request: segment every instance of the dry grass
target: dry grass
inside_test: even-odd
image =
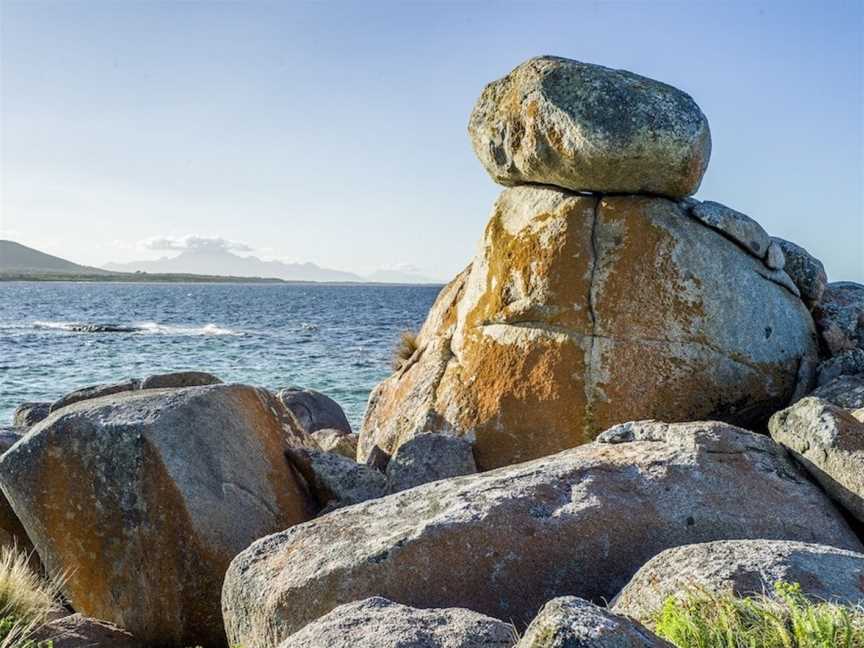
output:
[[[27,639],[31,633],[60,609],[59,599],[62,582],[48,581],[32,569],[27,555],[12,547],[1,547],[0,552],[0,648],[29,648],[35,644]],[[40,647],[48,645],[43,642]]]
[[[401,370],[418,349],[417,333],[407,330],[401,333],[399,341],[394,351],[392,366],[395,371]]]

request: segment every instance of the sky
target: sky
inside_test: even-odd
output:
[[[473,154],[466,130],[469,114],[484,85],[534,55],[552,54],[628,70],[673,84],[691,94],[709,118],[713,142],[712,160],[697,197],[719,201],[756,218],[769,233],[800,243],[825,262],[830,280],[864,280],[864,98],[862,94],[864,2],[701,2],[695,1],[561,2],[302,2],[0,1],[0,235],[90,266],[176,254],[188,241],[213,240],[240,253],[365,273],[381,268],[412,267],[446,280],[469,262],[499,191]]]

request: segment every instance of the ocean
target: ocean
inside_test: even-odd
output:
[[[418,330],[441,287],[420,286],[249,284],[156,284],[13,282],[0,284],[0,425],[10,422],[14,408],[23,401],[55,399],[72,390],[89,385],[175,370],[201,370],[213,373],[227,382],[242,382],[274,390],[293,384],[323,391],[342,405],[354,429],[358,431],[369,393],[378,382],[390,374],[392,353],[402,330]],[[76,332],[81,325],[110,324],[130,331],[106,332]]]

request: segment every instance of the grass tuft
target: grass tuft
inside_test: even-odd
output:
[[[418,348],[417,334],[409,329],[401,333],[399,341],[394,351],[392,366],[395,371],[401,370],[414,354]]]
[[[864,607],[812,601],[804,596],[799,585],[778,582],[772,595],[737,598],[730,594],[715,594],[702,591],[692,592],[682,599],[670,596],[652,620],[657,634],[680,648],[864,648]]]
[[[1,547],[0,552],[0,648],[50,648],[51,641],[37,644],[27,638],[54,613],[60,609],[59,599],[60,595],[61,583],[46,580],[30,566],[28,555],[20,552],[13,547]]]

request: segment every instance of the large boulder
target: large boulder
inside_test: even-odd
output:
[[[824,292],[819,307],[814,310],[814,317],[823,340],[831,356],[845,351],[858,348],[864,349],[864,285],[851,282],[835,282],[829,284]]]
[[[782,249],[785,259],[785,264],[784,268],[800,291],[802,299],[812,308],[819,304],[827,284],[827,276],[823,263],[813,256],[804,248],[790,241],[774,236],[771,240]]]
[[[628,72],[556,57],[544,56],[527,60],[505,77],[486,86],[471,115],[468,129],[475,153],[494,181],[509,186],[528,183],[547,184],[578,191],[657,194],[678,197],[696,193],[707,166],[712,148],[708,120],[690,96],[672,86]]]
[[[793,406],[774,415],[769,422],[769,429],[773,439],[788,449],[835,500],[860,521],[864,523],[864,424],[847,410],[817,398],[804,398]]]
[[[51,403],[49,402],[25,402],[18,406],[14,412],[12,422],[14,426],[29,428],[49,416]]]
[[[36,426],[0,459],[0,485],[33,541],[50,574],[66,574],[65,591],[75,611],[118,624],[143,641],[158,645],[223,646],[224,638],[219,602],[223,576],[231,559],[254,540],[310,518],[310,500],[285,456],[285,451],[308,442],[281,404],[266,391],[242,385],[218,385],[182,389],[138,391],[69,405]]]
[[[636,622],[613,613],[588,601],[575,597],[569,596],[554,599],[545,605],[538,615],[532,622],[515,648],[675,648],[667,642]]]
[[[818,351],[811,316],[800,299],[772,279],[776,273],[790,281],[783,271],[773,271],[720,233],[687,216],[680,205],[661,198],[627,196],[593,197],[546,187],[516,187],[501,193],[472,266],[443,290],[418,336],[418,350],[409,362],[372,392],[361,432],[357,458],[363,461],[374,444],[393,454],[402,443],[424,432],[444,432],[473,439],[478,467],[487,469],[543,456],[589,441],[600,431],[622,421],[645,418],[676,421],[719,419],[747,427],[762,425],[772,413],[787,405],[800,380],[806,384]]]
[[[669,597],[682,597],[695,592],[731,594],[740,597],[772,592],[777,582],[799,583],[804,594],[820,601],[832,601],[854,606],[864,603],[864,554],[823,545],[781,540],[727,540],[670,548],[649,560],[610,604],[613,611],[648,623]]]
[[[22,524],[5,495],[0,490],[0,546],[7,547],[14,547],[31,556],[31,565],[38,567],[39,563],[38,558],[34,553],[34,547]],[[6,452],[16,443],[21,440],[26,432],[27,428],[0,426],[0,455]]]
[[[666,424],[643,421],[610,431],[609,442],[596,442],[541,459],[480,474],[439,481],[343,509],[256,542],[232,561],[223,590],[223,613],[230,642],[249,648],[268,648],[341,604],[377,595],[415,607],[464,607],[518,624],[527,624],[548,599],[571,594],[597,602],[611,599],[647,560],[668,547],[722,539],[745,538],[794,539],[861,551],[862,546],[834,506],[771,439],[721,423]]]
[[[389,461],[386,469],[389,493],[397,492],[437,480],[477,473],[471,442],[463,438],[440,434],[422,434],[400,446],[395,456]]]
[[[277,396],[283,404],[297,419],[304,430],[309,433],[325,429],[336,429],[348,435],[352,432],[351,427],[343,410],[337,402],[323,393],[314,390],[297,387],[288,387],[278,391]]]
[[[373,597],[365,600],[350,603],[337,607],[319,619],[312,622],[280,644],[279,648],[511,648],[514,640],[514,629],[506,623],[469,610],[456,608],[438,609],[418,609],[396,603],[381,597]]]

